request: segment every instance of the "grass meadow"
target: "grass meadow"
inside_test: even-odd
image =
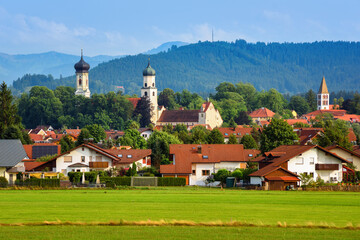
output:
[[[360,193],[352,192],[297,192],[225,190],[191,187],[168,188],[146,188],[111,190],[106,189],[92,190],[83,189],[69,190],[0,190],[0,224],[22,224],[26,226],[0,226],[0,239],[102,239],[170,239],[233,239],[237,237],[245,237],[249,239],[323,239],[360,239],[360,230],[345,229],[346,226],[360,227]],[[157,221],[170,222],[174,220],[188,222],[190,226],[174,226],[167,224],[156,226],[144,226],[136,225],[112,226],[86,225],[95,223],[118,222],[123,221]],[[71,222],[67,225],[47,226],[27,226],[36,223],[40,223],[46,221]],[[221,223],[235,222],[245,223],[243,226],[230,226],[224,227]],[[219,226],[191,226],[202,222],[218,225]],[[75,222],[80,226],[70,226]],[[318,226],[326,226],[330,228],[324,228]]]

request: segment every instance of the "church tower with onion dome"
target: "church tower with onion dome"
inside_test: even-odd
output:
[[[157,93],[157,89],[155,83],[155,70],[151,67],[149,59],[148,65],[143,71],[143,85],[141,89],[141,97],[145,97],[144,96],[149,98],[152,110],[151,117],[151,121],[152,123],[156,123],[158,119],[158,108]]]
[[[90,94],[89,85],[89,81],[88,74],[90,67],[90,65],[84,61],[83,56],[83,50],[81,50],[81,57],[80,61],[75,64],[74,67],[76,71],[76,90],[75,95],[81,95],[85,97],[90,98],[91,92]]]
[[[325,77],[323,77],[319,90],[317,96],[317,109],[320,110],[329,110],[329,94],[325,79]]]

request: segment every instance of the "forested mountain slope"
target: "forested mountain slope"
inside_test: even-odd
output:
[[[193,92],[203,93],[214,92],[214,88],[220,83],[225,81],[236,83],[241,81],[251,83],[259,90],[274,88],[283,93],[294,93],[305,92],[311,88],[317,91],[323,74],[326,78],[329,91],[348,90],[358,90],[360,86],[360,42],[329,42],[299,43],[258,43],[254,44],[239,40],[232,43],[222,42],[201,42],[180,47],[172,47],[169,51],[151,55],[151,65],[156,71],[156,81],[158,89],[170,88],[176,91],[187,89]],[[90,70],[90,86],[92,93],[100,93],[117,90],[116,86],[124,86],[127,94],[139,94],[142,83],[142,70],[146,67],[149,55],[140,54],[135,56],[129,56],[100,64]],[[32,85],[43,85],[52,88],[61,85],[75,86],[75,76],[61,79],[44,81],[44,84],[39,84],[38,76],[29,79],[29,75],[27,81],[21,80],[14,82],[14,88],[21,91]]]

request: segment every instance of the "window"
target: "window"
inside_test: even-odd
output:
[[[196,175],[196,170],[194,168],[192,171],[192,174]]]
[[[96,160],[97,162],[101,162],[102,160],[102,156],[96,156]]]
[[[132,158],[132,155],[127,155],[127,158]]]
[[[225,136],[228,136],[228,133],[225,133]]]
[[[147,87],[147,83],[145,83],[145,87]]]
[[[85,162],[85,156],[81,156],[81,162]]]
[[[144,158],[142,162],[143,164],[147,164],[145,163],[147,162],[145,158]]]
[[[152,83],[152,86],[155,87],[155,83]]]
[[[309,164],[312,165],[314,164],[314,157],[310,157],[310,161]]]
[[[80,172],[80,169],[76,169],[76,172]]]
[[[123,155],[122,154],[118,154],[118,157],[122,157]]]
[[[319,100],[317,105],[321,105],[321,101]]]
[[[64,158],[64,162],[72,162],[72,156],[65,156]]]
[[[313,178],[314,177],[314,173],[313,172],[309,172],[309,176]]]
[[[145,92],[144,95],[147,96],[147,92]]]
[[[253,154],[248,154],[249,157],[253,157]]]
[[[84,151],[84,147],[82,147],[82,151]]]
[[[79,79],[79,85],[82,85],[82,81],[83,80]]]
[[[208,159],[208,155],[203,155],[203,159]]]
[[[304,158],[302,157],[297,157],[296,160],[295,164],[298,165],[303,165],[304,161]]]
[[[153,92],[153,96],[155,96],[155,92]]]
[[[203,176],[207,176],[210,175],[210,170],[202,170],[202,174]]]

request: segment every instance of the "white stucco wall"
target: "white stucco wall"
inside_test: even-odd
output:
[[[316,148],[313,148],[300,155],[293,158],[288,161],[288,170],[293,172],[297,174],[304,173],[310,174],[312,172],[314,176],[313,179],[315,182],[318,176],[326,182],[330,182],[330,177],[336,177],[337,181],[338,182],[342,181],[342,165],[341,161],[330,155],[325,155],[325,152],[321,151]],[[315,170],[315,164],[339,164],[339,170]],[[301,157],[303,160],[303,164],[298,164]],[[310,164],[312,157],[314,160],[314,164]]]
[[[345,159],[351,162],[355,165],[357,171],[359,171],[360,169],[360,158],[347,152],[343,150],[338,148],[335,148],[330,150],[330,152],[332,152]]]
[[[90,156],[92,156],[92,161],[96,163],[96,156],[102,156],[102,158],[101,162],[108,162],[108,168],[112,167],[112,160],[108,157],[102,155],[93,150],[86,147],[81,147],[74,150],[69,153],[59,157],[56,161],[56,169],[53,169],[53,171],[63,173],[66,175],[68,172],[73,170],[74,169],[80,169],[81,171],[81,168],[70,168],[67,166],[77,163],[82,163],[88,165],[90,160]],[[68,156],[72,156],[72,162],[64,162],[64,158]],[[82,162],[81,157],[85,155],[85,162]]]
[[[255,185],[260,185],[261,187],[262,183],[262,178],[260,177],[250,177],[250,184]]]
[[[189,178],[189,185],[193,185],[204,186],[206,185],[205,181],[207,178],[209,176],[213,173],[215,173],[219,170],[221,169],[225,169],[232,172],[236,169],[238,168],[242,168],[246,167],[246,163],[244,162],[221,162],[219,163],[196,163],[192,164],[192,170],[195,170],[195,174],[191,174]],[[203,170],[208,170],[210,171],[210,175],[208,175],[203,176],[202,173]],[[220,183],[218,182],[215,184],[217,185]]]

